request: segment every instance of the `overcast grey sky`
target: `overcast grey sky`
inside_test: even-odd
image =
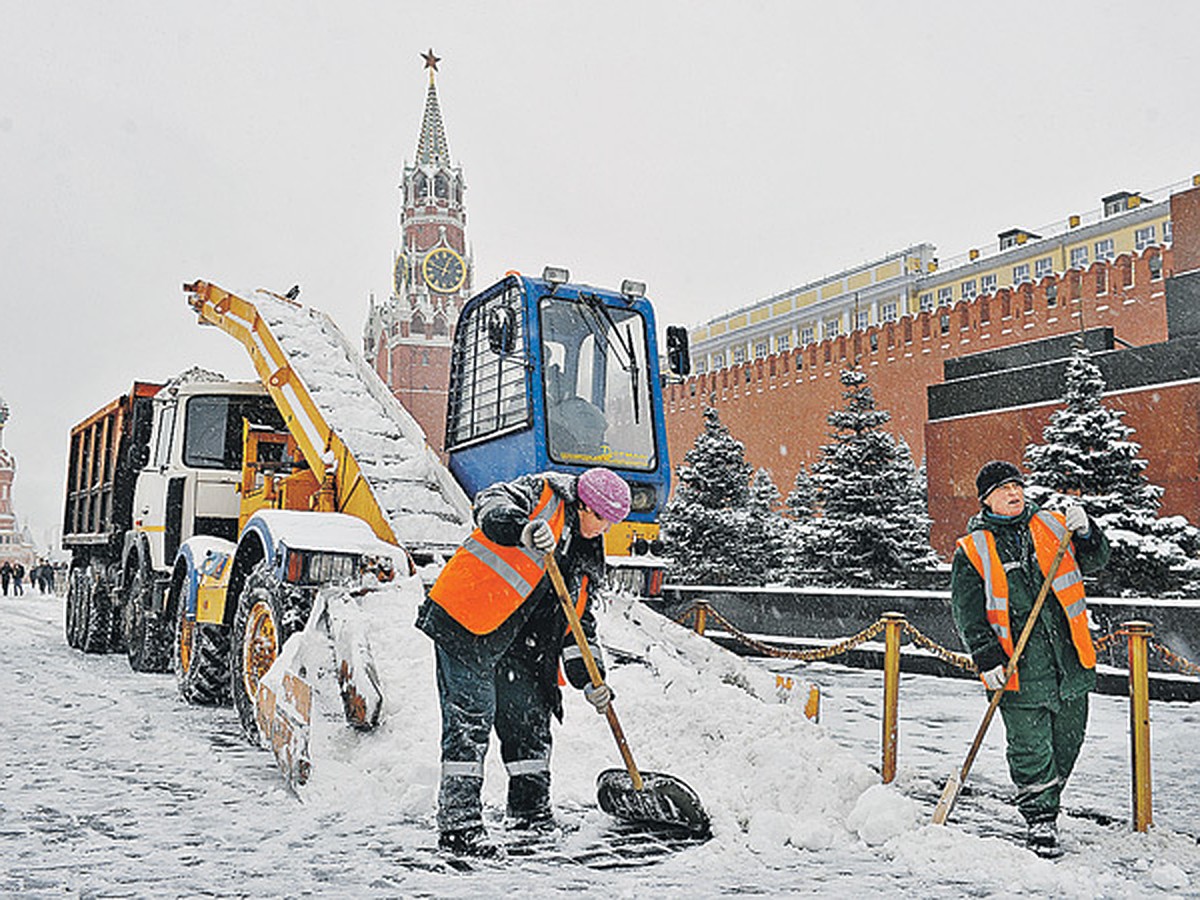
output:
[[[234,290],[303,286],[303,300],[330,313],[353,340],[359,339],[370,292],[386,297],[398,228],[397,182],[416,145],[426,86],[420,54],[431,46],[441,58],[438,87],[452,158],[464,168],[477,289],[513,268],[537,273],[546,262],[568,266],[576,279],[610,286],[629,276],[645,280],[664,321],[689,324],[919,241],[933,242],[944,259],[988,242],[1005,227],[1035,227],[1093,209],[1114,189],[1151,190],[1200,173],[1200,105],[1196,101],[1200,4],[1080,2],[627,2],[233,2],[0,0],[0,393],[12,409],[4,443],[19,459],[14,505],[39,538],[60,519],[68,428],[138,379],[164,379],[194,364],[246,378],[252,371],[241,347],[224,335],[195,325],[180,283],[202,277]]]

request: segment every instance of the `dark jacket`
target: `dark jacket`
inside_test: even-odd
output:
[[[1095,687],[1095,671],[1080,665],[1064,611],[1051,590],[1018,663],[1019,692],[1006,692],[1001,704],[1023,706],[1050,705],[1085,694]],[[994,534],[998,556],[1005,567],[1009,588],[1009,611],[1014,645],[1023,630],[1044,579],[1035,555],[1029,521],[1039,507],[1028,502],[1022,514],[1012,519],[999,518],[986,509],[970,519],[967,532],[984,529]],[[1008,657],[986,617],[986,594],[982,578],[961,548],[956,548],[951,571],[951,603],[956,626],[980,673],[1008,662]],[[1109,557],[1109,543],[1094,520],[1087,538],[1074,535],[1071,545],[1081,571],[1087,575],[1103,568]]]
[[[557,678],[561,650],[567,645],[574,646],[561,605],[548,578],[544,576],[532,593],[505,622],[489,634],[475,635],[453,619],[446,611],[427,597],[419,611],[416,626],[432,638],[442,649],[467,666],[489,677],[504,654],[518,655],[536,669],[549,707],[561,718],[561,698]],[[501,545],[516,546],[546,483],[564,502],[565,519],[563,533],[554,554],[573,599],[577,599],[584,574],[588,576],[588,605],[580,619],[592,650],[597,649],[592,604],[605,588],[605,561],[603,537],[584,540],[579,533],[579,508],[575,477],[556,473],[523,476],[511,482],[495,484],[477,493],[474,509],[475,522],[487,538]],[[578,689],[591,682],[581,659],[570,659],[562,667],[567,680]],[[603,662],[597,652],[596,661],[603,674]]]

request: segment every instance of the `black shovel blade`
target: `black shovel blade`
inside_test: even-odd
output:
[[[598,802],[602,810],[617,818],[669,828],[685,829],[695,835],[706,836],[710,829],[709,819],[697,794],[685,783],[670,775],[644,771],[640,773],[643,783],[643,791],[635,790],[630,774],[625,769],[609,769],[601,772],[597,779]]]

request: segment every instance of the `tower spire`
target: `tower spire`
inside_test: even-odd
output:
[[[443,165],[447,167],[451,166],[451,162],[439,105],[435,81],[435,74],[439,60],[430,48],[425,54],[421,54],[425,61],[425,66],[429,71],[429,82],[424,113],[416,156],[417,166]]]

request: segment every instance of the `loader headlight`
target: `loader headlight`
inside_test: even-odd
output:
[[[359,570],[359,556],[352,554],[342,554],[329,552],[297,550],[289,549],[286,564],[286,580],[291,583],[308,585],[350,581],[356,578]]]
[[[653,486],[644,484],[633,484],[631,487],[631,510],[638,512],[647,512],[653,510],[656,502],[656,492]]]

